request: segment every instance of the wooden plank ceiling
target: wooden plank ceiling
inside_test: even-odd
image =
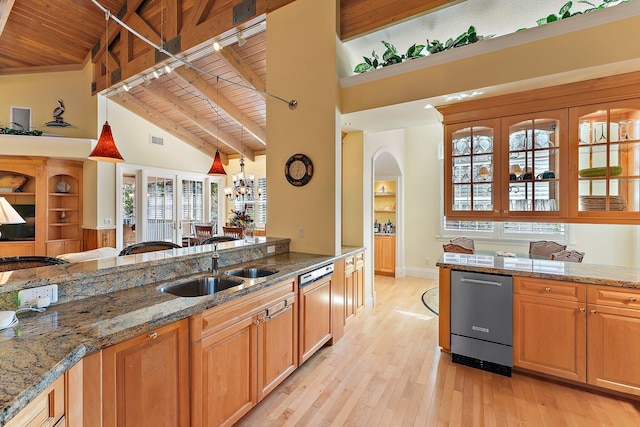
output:
[[[90,0],[67,0],[60,2],[45,0],[0,0],[0,75],[49,72],[81,69],[89,61],[95,63],[93,93],[103,93],[107,87],[110,99],[212,157],[218,146],[224,157],[241,155],[250,160],[266,151],[266,105],[263,92],[266,87],[266,27],[259,24],[269,12],[295,0],[97,0],[101,5],[153,43],[190,62],[204,73],[177,63],[111,20],[108,29],[109,50],[105,49],[105,13]],[[389,2],[385,0],[341,0],[340,33],[344,41],[453,2],[449,0],[408,0],[401,2]],[[214,39],[226,39],[229,44],[217,53],[210,47]],[[151,73],[172,62],[175,68],[171,73],[162,72],[157,79]],[[246,43],[239,47],[235,37],[238,30],[245,30]],[[132,84],[129,91],[122,90],[124,82]]]

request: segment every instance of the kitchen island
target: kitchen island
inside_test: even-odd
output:
[[[445,253],[438,262],[439,272],[439,345],[447,352],[451,351],[451,317],[457,313],[451,313],[451,272],[458,271],[513,277],[513,370],[543,375],[581,386],[635,397],[640,396],[640,372],[637,362],[640,358],[640,345],[636,338],[640,332],[640,269],[516,257],[504,257],[486,254],[461,254]]]
[[[245,285],[201,297],[183,298],[159,291],[159,287],[188,276],[204,274],[211,268],[213,246],[209,245],[25,270],[4,276],[4,283],[0,285],[0,310],[15,310],[16,295],[19,289],[53,283],[59,284],[59,303],[52,305],[43,313],[19,314],[20,323],[13,328],[0,331],[0,425],[4,425],[57,380],[84,358],[104,349],[183,320],[288,281],[295,283],[299,275],[362,250],[362,248],[343,248],[341,255],[331,256],[288,252],[288,239],[261,237],[255,243],[233,242],[218,245],[220,256],[220,273],[246,266],[275,269],[276,273],[264,279],[245,279]]]

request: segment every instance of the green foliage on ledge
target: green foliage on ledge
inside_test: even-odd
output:
[[[362,73],[395,64],[405,61],[425,56],[423,52],[425,49],[430,54],[436,53],[473,43],[483,40],[494,36],[477,36],[475,27],[471,26],[468,30],[464,32],[454,39],[450,37],[444,44],[438,40],[429,41],[427,38],[427,45],[422,45],[414,44],[408,48],[405,54],[398,54],[397,48],[391,43],[382,40],[382,42],[386,48],[381,60],[374,50],[370,57],[363,57],[364,62],[357,65],[354,70],[355,73]]]
[[[605,0],[598,6],[586,0],[579,0],[577,3],[587,4],[591,7],[582,11],[571,12],[571,8],[573,7],[573,2],[569,1],[562,6],[557,15],[555,14],[551,14],[546,17],[536,20],[538,26],[575,16],[588,13],[606,8],[612,5],[625,3],[632,0]]]
[[[399,54],[396,47],[391,43],[382,40],[382,42],[386,49],[381,59],[375,51],[372,51],[371,57],[363,57],[364,62],[359,64],[354,68],[354,72],[358,74],[421,57],[426,55],[422,52],[426,49],[429,54],[433,54],[494,37],[493,35],[485,36],[478,36],[474,26],[470,26],[468,30],[464,32],[454,39],[450,37],[444,44],[438,40],[429,41],[428,38],[426,45],[413,44],[404,54]],[[605,0],[598,6],[586,0],[580,0],[576,3],[588,4],[589,8],[581,12],[580,11],[572,12],[573,2],[569,1],[562,6],[557,15],[552,13],[547,16],[536,21],[538,26],[564,19],[574,16],[600,10],[618,4],[629,2],[630,0]],[[524,28],[517,30],[520,31],[526,29]]]

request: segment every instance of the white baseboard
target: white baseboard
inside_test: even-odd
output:
[[[436,268],[426,269],[428,268],[405,267],[404,272],[406,276],[426,278],[436,280],[439,278],[439,270]]]

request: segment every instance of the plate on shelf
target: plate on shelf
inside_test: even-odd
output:
[[[606,176],[607,167],[596,167],[592,168],[588,168],[579,170],[578,173],[580,177],[602,177]],[[609,176],[617,176],[621,175],[622,171],[622,166],[612,166],[607,169],[609,169]]]
[[[580,206],[580,210],[585,211],[605,211],[606,205],[606,200],[607,196],[579,196]],[[627,202],[625,196],[609,196],[609,205],[610,211],[625,211],[627,206]]]

